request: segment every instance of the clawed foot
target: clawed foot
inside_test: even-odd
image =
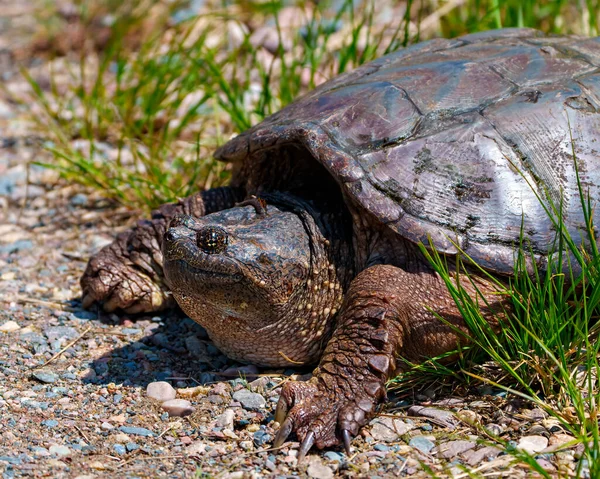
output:
[[[132,248],[130,233],[121,235],[111,244],[104,248],[90,260],[81,280],[83,308],[87,308],[98,302],[107,313],[120,309],[130,314],[159,311],[170,306],[173,301],[165,288],[161,285],[162,257],[157,247],[155,255],[141,249]]]
[[[293,431],[301,442],[297,461],[302,461],[313,445],[321,449],[327,447],[343,444],[347,454],[351,452],[351,440],[368,421],[372,416],[379,399],[370,396],[360,388],[353,389],[341,380],[331,384],[331,375],[313,377],[309,382],[289,382],[284,385],[276,410],[275,419],[281,425],[274,441],[274,447],[280,447]]]

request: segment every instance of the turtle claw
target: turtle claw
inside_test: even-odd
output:
[[[343,441],[345,451],[348,457],[349,456],[351,455],[351,437],[350,433],[347,429],[343,429],[341,432],[341,436]]]
[[[281,400],[279,400],[277,405],[275,415],[275,421],[282,425],[287,415],[288,410],[288,406],[286,402]]]
[[[274,440],[273,447],[278,448],[282,446],[292,431],[293,429],[293,423],[292,419],[288,417],[285,421],[282,422]],[[279,410],[279,404],[278,407]]]
[[[297,457],[300,464],[304,459],[309,450],[311,449],[315,441],[315,432],[311,431],[307,433],[307,434],[301,444]]]

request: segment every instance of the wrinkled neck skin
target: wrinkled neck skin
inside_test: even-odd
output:
[[[204,327],[215,344],[228,356],[239,361],[272,367],[285,367],[316,362],[330,336],[335,316],[341,305],[344,293],[353,275],[352,233],[349,219],[339,205],[315,205],[288,194],[278,193],[260,196],[267,202],[266,213],[258,206],[249,203],[199,218],[188,217],[176,219],[165,235],[163,246],[165,275],[174,297],[186,314]]]

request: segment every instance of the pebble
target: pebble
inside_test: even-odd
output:
[[[21,328],[17,322],[10,320],[5,322],[0,326],[0,332],[5,332],[7,333],[16,331],[20,329],[22,329]]]
[[[235,413],[233,409],[226,409],[222,414],[217,417],[216,421],[216,425],[223,428],[233,429],[234,423]]]
[[[485,430],[490,434],[495,436],[499,436],[503,433],[503,428],[499,425],[494,423],[490,423],[485,426]]]
[[[125,446],[121,444],[114,444],[113,447],[114,450],[117,454],[122,455],[126,454],[127,451]]]
[[[422,436],[414,436],[410,441],[408,445],[426,454],[430,452],[436,445],[430,440]]]
[[[148,429],[142,427],[122,426],[118,428],[122,432],[126,434],[138,435],[139,436],[150,437],[154,436],[154,433]]]
[[[257,393],[254,393],[246,389],[241,389],[233,394],[233,399],[241,403],[244,409],[253,410],[259,410],[265,407],[266,403],[265,398],[261,395]]]
[[[58,421],[57,420],[49,419],[41,422],[41,424],[49,428],[53,428],[57,426],[58,425]]]
[[[312,456],[308,467],[306,472],[309,477],[315,479],[331,479],[334,477],[333,470],[323,463],[318,456]]]
[[[463,456],[469,465],[474,467],[479,465],[485,461],[489,461],[494,459],[502,452],[499,448],[492,446],[486,446],[478,450],[470,450],[465,452]]]
[[[128,452],[132,452],[133,451],[139,449],[139,445],[133,442],[127,442],[125,446]]]
[[[171,416],[184,417],[189,415],[193,413],[195,409],[194,408],[189,401],[182,399],[172,399],[162,403],[161,407]]]
[[[444,443],[438,446],[437,450],[445,459],[449,459],[453,458],[458,455],[472,449],[476,446],[475,442],[464,440],[457,440]]]
[[[71,454],[72,452],[69,447],[60,445],[53,445],[49,447],[49,452],[51,455],[62,456],[67,456]]]
[[[537,435],[533,435],[529,436],[525,436],[520,439],[516,447],[530,454],[532,454],[541,451],[547,447],[549,442],[547,438],[543,436]]]
[[[343,462],[344,458],[345,457],[341,454],[337,452],[333,451],[328,451],[323,454],[323,455],[327,460],[332,461],[339,462]]]
[[[270,442],[272,438],[272,436],[264,431],[260,430],[253,434],[253,442],[256,447],[260,447]]]
[[[37,370],[32,373],[32,377],[37,380],[44,383],[55,383],[58,378],[58,377],[54,372],[42,370]]]
[[[409,416],[426,417],[434,420],[445,427],[452,430],[456,428],[456,419],[453,413],[449,411],[439,409],[430,407],[418,406],[411,406],[407,412]]]
[[[151,398],[160,402],[168,401],[175,399],[177,393],[175,389],[171,385],[171,384],[165,381],[158,381],[149,383],[146,388],[146,395]]]
[[[372,437],[377,441],[394,442],[398,440],[400,436],[406,433],[413,428],[399,418],[385,417],[378,417],[371,422],[373,425],[370,432]]]

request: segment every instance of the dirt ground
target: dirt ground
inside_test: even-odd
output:
[[[535,477],[529,469],[506,451],[512,448],[529,451],[550,475],[570,475],[577,465],[579,448],[564,446],[571,438],[540,410],[509,400],[502,391],[486,390],[476,397],[438,397],[434,391],[391,399],[387,407],[353,443],[354,452],[349,458],[340,450],[314,451],[303,465],[296,460],[297,443],[289,442],[278,450],[269,449],[274,435],[273,413],[282,382],[287,376],[307,371],[266,371],[228,361],[211,343],[203,329],[190,320],[174,313],[157,316],[129,317],[81,309],[79,279],[88,258],[134,221],[135,213],[114,207],[99,195],[61,181],[53,171],[29,163],[49,158],[28,117],[28,105],[18,105],[0,88],[0,470],[3,478],[22,477],[229,477],[430,477],[434,473],[441,477]],[[0,81],[12,91],[27,87],[19,72],[18,62],[35,63],[44,59],[18,58],[32,30],[32,6],[26,1],[0,0]],[[177,389],[178,397],[191,401],[194,412],[184,418],[172,416],[146,394],[147,384],[164,380]]]

